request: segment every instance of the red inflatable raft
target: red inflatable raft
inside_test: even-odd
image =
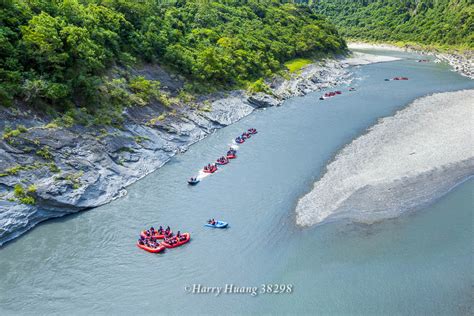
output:
[[[241,136],[241,138],[245,140],[245,139],[249,139],[251,136],[251,134],[249,133],[243,133]]]
[[[219,159],[215,162],[220,165],[225,165],[229,163],[229,161],[226,157],[225,159]]]
[[[183,240],[178,240],[176,236],[171,238],[171,240],[167,242],[165,241],[161,243],[164,247],[169,248],[174,248],[182,245],[186,243],[190,240],[190,234],[188,233],[184,233],[180,236],[185,237]],[[172,242],[175,241],[177,242]]]
[[[327,92],[329,93],[325,93],[324,96],[325,98],[332,97],[336,95],[336,92]]]
[[[146,230],[143,231],[139,234],[144,238],[149,238],[153,237],[157,239],[164,239],[165,237],[164,233],[166,232],[164,231],[163,230],[163,234],[160,234],[156,229],[153,235],[152,234],[148,235],[146,234]],[[172,236],[172,231],[170,231],[168,235],[168,236]]]
[[[226,157],[229,159],[235,159],[236,158],[236,154],[232,153],[228,153]]]
[[[151,253],[158,253],[162,251],[166,248],[163,244],[160,243],[158,246],[159,247],[152,247],[145,245],[141,245],[141,244],[137,242],[137,246],[142,249]]]
[[[213,173],[217,171],[217,167],[214,165],[209,168],[211,169],[203,169],[203,172],[206,173]]]

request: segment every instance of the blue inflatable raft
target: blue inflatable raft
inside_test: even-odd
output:
[[[215,221],[217,222],[213,225],[208,223],[207,222],[204,226],[216,228],[226,228],[228,225],[228,223],[223,221]]]

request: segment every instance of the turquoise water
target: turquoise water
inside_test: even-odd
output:
[[[354,69],[357,91],[348,93],[345,86],[343,95],[320,102],[318,93],[288,100],[282,107],[260,111],[194,145],[188,152],[177,156],[166,166],[130,187],[128,195],[105,206],[65,218],[48,221],[0,249],[0,314],[28,313],[43,314],[60,313],[89,314],[106,313],[129,314],[134,312],[205,313],[233,312],[240,313],[411,314],[466,314],[472,311],[473,260],[473,236],[472,215],[474,180],[469,180],[424,209],[390,220],[371,225],[336,222],[304,229],[294,226],[294,209],[297,199],[308,190],[337,150],[362,133],[381,117],[390,115],[416,98],[430,93],[474,87],[474,82],[451,72],[444,64],[420,63],[408,60],[363,66]],[[173,229],[190,232],[193,240],[185,246],[156,255],[143,252],[134,245],[141,228],[159,224],[170,225]],[[239,147],[238,158],[194,187],[186,186],[186,179],[225,152],[233,137],[249,127],[256,127],[260,133]],[[292,284],[292,293],[274,294],[189,294],[184,290],[194,284],[215,288],[231,284],[242,287],[258,287],[262,284]],[[232,226],[226,230],[213,230],[202,226],[211,217],[228,221]],[[411,77],[408,82],[386,82],[382,79],[396,76]]]

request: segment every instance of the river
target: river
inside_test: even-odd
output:
[[[364,132],[380,118],[392,115],[415,99],[431,93],[474,88],[474,82],[451,71],[445,64],[417,63],[415,55],[395,52],[387,53],[405,58],[398,61],[354,67],[355,91],[349,92],[346,86],[338,87],[344,94],[323,101],[319,100],[320,92],[287,100],[282,107],[258,111],[235,124],[219,131],[174,158],[161,169],[129,187],[127,195],[107,205],[71,216],[47,221],[0,249],[0,314],[130,314],[139,312],[180,314],[201,313],[253,313],[398,314],[460,314],[472,312],[473,255],[472,240],[473,236],[472,213],[474,181],[469,180],[417,212],[411,212],[370,225],[340,221],[304,228],[295,225],[295,207],[299,198],[309,191],[339,149]],[[139,250],[135,245],[139,231],[145,227],[161,225],[192,234],[190,244],[155,255]],[[237,159],[194,187],[186,185],[186,179],[224,153],[234,137],[250,127],[256,127],[259,133],[240,146]],[[291,293],[252,295],[248,293],[187,293],[192,286],[223,287],[227,285],[259,288],[263,284],[291,285]],[[211,217],[228,221],[231,226],[226,230],[213,230],[202,226]],[[409,81],[383,81],[394,76],[409,76]]]

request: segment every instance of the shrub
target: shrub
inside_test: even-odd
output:
[[[5,127],[4,133],[2,138],[5,140],[7,140],[11,138],[12,137],[16,137],[20,135],[22,133],[27,132],[27,128],[26,127],[22,125],[18,125],[16,129],[12,130],[10,127],[6,128]]]
[[[308,59],[302,58],[298,58],[289,61],[285,63],[285,67],[292,73],[296,72],[303,68],[303,67],[308,65],[312,63],[312,61]]]
[[[33,195],[36,191],[37,189],[35,185],[30,185],[25,191],[25,188],[20,184],[16,184],[14,187],[14,195],[20,203],[31,205],[35,204],[35,199]]]
[[[260,78],[253,83],[249,85],[248,90],[248,91],[252,93],[263,92],[269,94],[273,93],[272,92],[269,86],[264,82],[263,78]]]
[[[167,115],[167,113],[163,113],[157,117],[155,117],[149,120],[146,124],[147,126],[151,126],[155,125],[160,121],[166,120],[165,119]]]
[[[161,94],[159,97],[159,101],[165,106],[167,107],[171,107],[172,103],[172,100],[169,96],[165,94]]]
[[[59,127],[60,126],[56,123],[58,122],[51,122],[46,125],[45,126],[46,129],[55,129]]]
[[[190,93],[184,90],[180,90],[178,97],[182,102],[189,103],[195,100],[195,97]]]
[[[5,170],[8,175],[15,175],[19,173],[23,168],[21,165],[15,165],[15,166],[8,168]]]
[[[131,98],[139,100],[143,100],[143,102],[137,105],[145,105],[145,102],[149,102],[153,99],[158,100],[160,97],[160,92],[159,90],[160,86],[160,82],[155,80],[148,80],[141,76],[137,76],[130,80],[129,84],[129,88],[136,94]]]
[[[48,160],[52,159],[52,155],[49,150],[49,147],[47,146],[45,146],[40,149],[36,151],[36,154],[42,157],[47,160]]]
[[[50,162],[49,167],[50,172],[54,173],[58,173],[62,170],[54,163],[51,163]]]
[[[37,202],[36,201],[34,197],[30,196],[26,196],[22,198],[20,198],[20,202],[24,204],[33,205]]]
[[[20,132],[21,133],[27,132],[27,128],[23,125],[18,125],[17,128]]]
[[[16,184],[14,187],[14,194],[16,197],[20,197],[25,195],[25,192],[23,186],[19,184]]]
[[[142,143],[146,140],[148,141],[150,140],[149,138],[145,136],[137,135],[138,136],[134,136],[134,139],[137,144],[141,144]]]
[[[37,187],[33,184],[28,187],[26,193],[27,191],[27,195],[28,194],[36,193],[37,189]]]
[[[212,103],[211,105],[210,101],[206,100],[204,103],[204,106],[200,108],[201,111],[206,112],[211,112],[212,108]]]
[[[82,177],[84,173],[83,171],[80,171],[76,173],[71,173],[69,174],[56,176],[54,179],[57,180],[64,180],[68,182],[72,187],[73,189],[77,189],[80,188],[81,184],[80,178]]]

